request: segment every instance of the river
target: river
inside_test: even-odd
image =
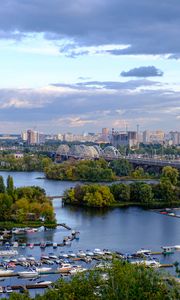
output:
[[[53,204],[56,216],[58,222],[67,224],[74,229],[80,231],[80,239],[72,242],[70,247],[67,246],[62,249],[55,250],[56,252],[73,250],[75,252],[79,249],[89,249],[100,248],[102,249],[107,248],[111,250],[117,250],[126,253],[131,253],[143,247],[149,249],[156,251],[161,251],[161,246],[172,245],[176,245],[180,244],[180,219],[161,215],[154,212],[135,207],[125,208],[118,208],[102,210],[82,208],[67,206],[63,207],[60,199],[54,199]],[[55,181],[44,179],[37,179],[43,177],[43,173],[37,172],[0,172],[5,180],[9,174],[13,176],[15,187],[36,185],[40,186],[46,190],[47,195],[62,195],[65,189],[75,186],[76,182]],[[33,243],[39,241],[47,240],[57,242],[61,242],[64,236],[68,235],[68,231],[62,228],[57,228],[56,230],[52,230],[45,232],[27,234],[27,240]],[[171,263],[176,261],[180,261],[180,252],[176,252],[175,254],[160,258],[162,263]],[[25,255],[33,253],[34,256],[39,257],[41,253],[40,249],[29,250],[29,249],[19,250]],[[12,284],[15,280],[13,277],[8,284]],[[52,248],[47,251],[52,252]]]

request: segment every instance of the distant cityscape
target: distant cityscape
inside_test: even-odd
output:
[[[146,145],[151,144],[161,144],[165,146],[175,146],[180,145],[180,131],[174,131],[166,132],[162,130],[150,131],[151,130],[139,131],[139,126],[137,126],[137,131],[119,131],[114,129],[102,128],[101,133],[95,133],[91,132],[80,134],[74,134],[70,132],[65,133],[51,134],[47,134],[43,133],[30,129],[24,131],[20,134],[0,134],[0,140],[10,140],[15,141],[29,145],[34,145],[43,144],[49,141],[70,142],[91,143],[95,143],[99,144],[108,143],[112,145],[117,148],[121,146],[125,146],[131,148],[138,148],[139,144],[142,143]]]

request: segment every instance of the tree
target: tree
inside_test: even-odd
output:
[[[178,179],[179,174],[177,169],[170,166],[165,166],[162,170],[162,176],[160,177],[164,178],[169,179],[169,180],[174,186],[177,185]]]
[[[121,159],[119,160],[115,160],[110,163],[110,166],[117,176],[128,176],[131,174],[133,167],[132,169],[132,165],[133,164],[129,163],[129,161],[125,159]]]
[[[5,193],[6,190],[4,182],[3,176],[0,176],[0,193]]]
[[[115,200],[118,201],[126,201],[126,202],[130,201],[130,186],[127,184],[122,183],[118,184],[114,184],[110,186],[110,190],[113,195]]]
[[[141,182],[136,182],[130,185],[131,191],[131,200],[135,202],[147,203],[151,203],[153,200],[153,196],[152,187],[149,185],[145,183]]]
[[[7,181],[7,193],[12,196],[14,192],[14,185],[13,178],[9,175],[8,174]]]

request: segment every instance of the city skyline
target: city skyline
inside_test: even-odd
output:
[[[0,132],[9,133],[21,132],[25,128],[32,128],[36,126],[38,131],[50,133],[55,132],[72,132],[77,133],[93,131],[98,132],[102,127],[135,129],[139,123],[141,130],[155,130],[159,128],[165,131],[179,130],[180,112],[180,92],[179,75],[180,43],[178,37],[180,5],[177,0],[172,1],[168,0],[159,3],[153,1],[111,0],[98,0],[94,1],[86,0],[67,1],[61,0],[44,1],[40,0],[25,2],[21,0],[9,0],[1,4],[0,13],[0,46],[1,64],[0,87]]]

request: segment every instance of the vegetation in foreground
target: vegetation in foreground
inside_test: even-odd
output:
[[[7,179],[7,183],[6,187],[2,176],[0,176],[0,226],[8,228],[12,225],[21,224],[25,225],[33,222],[39,224],[40,221],[43,221],[43,223],[55,223],[54,213],[52,205],[50,201],[46,196],[45,191],[41,188],[37,186],[14,188],[13,178],[9,175]]]
[[[178,185],[178,178],[179,174],[178,171],[170,166],[167,166],[163,168],[159,184],[153,184],[153,185],[142,182],[135,182],[128,185],[123,183],[113,184],[111,186],[97,185],[99,184],[89,185],[78,185],[74,188],[65,191],[64,196],[64,203],[68,204],[84,206],[95,207],[100,207],[119,206],[123,204],[129,205],[136,204],[149,207],[158,207],[171,206],[175,204],[180,206],[180,189]]]
[[[53,288],[46,291],[44,295],[39,295],[35,296],[34,300],[108,300],[175,300],[180,299],[180,286],[171,278],[165,281],[159,273],[151,269],[147,269],[143,266],[138,266],[117,261],[113,263],[112,268],[109,268],[102,271],[97,270],[88,272],[85,274],[74,276],[71,280],[67,281],[63,279],[58,280],[53,286]],[[30,300],[31,298],[26,294],[21,295],[21,294],[14,293],[8,298],[11,300]]]

